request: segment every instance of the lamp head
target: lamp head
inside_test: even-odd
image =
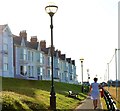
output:
[[[84,58],[80,58],[80,61],[83,62],[84,60]]]
[[[51,16],[52,16],[57,12],[58,8],[58,6],[57,6],[53,3],[48,3],[50,4],[45,7],[45,11]]]

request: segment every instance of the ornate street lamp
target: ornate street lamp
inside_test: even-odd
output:
[[[82,80],[82,88],[81,86],[82,90],[81,89],[82,92],[83,93],[84,88],[83,90],[84,86],[83,88],[83,63],[84,59],[82,58],[80,59],[81,63],[81,68]]]
[[[53,15],[57,12],[58,8],[59,7],[53,4],[51,4],[45,7],[45,11],[50,15],[51,23],[50,27],[51,31],[51,69],[52,79],[51,77],[52,81],[51,87],[50,98],[50,105],[51,109],[54,109],[52,110],[56,109],[56,96],[54,88],[53,74],[53,56],[54,52],[53,47]]]

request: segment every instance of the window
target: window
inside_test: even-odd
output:
[[[29,78],[31,74],[30,71],[30,66],[28,66],[28,74]]]
[[[8,44],[4,43],[3,45],[3,49],[4,51],[8,51]]]
[[[40,74],[40,66],[39,68],[38,66],[37,71],[38,77]]]
[[[68,63],[66,63],[66,68],[68,71]]]
[[[70,80],[72,80],[72,75],[70,75]]]
[[[20,74],[25,76],[27,73],[27,67],[25,66],[20,66]]]
[[[23,49],[23,60],[27,60],[27,50],[25,49]]]
[[[40,53],[36,53],[37,60],[36,58],[37,62],[40,62]]]
[[[22,48],[21,50],[20,48],[20,59],[27,60],[27,50]]]
[[[23,59],[23,51],[21,47],[20,52],[20,59]]]
[[[39,67],[37,68],[38,80],[40,79],[41,81],[43,76],[43,71],[42,67]]]
[[[30,62],[30,51],[28,51],[28,59]]]
[[[47,78],[50,78],[50,70],[47,70]]]
[[[65,73],[65,79],[67,82],[67,73]]]
[[[38,75],[42,75],[43,73],[43,68],[42,67],[38,67],[37,69],[37,73]]]
[[[45,73],[45,69],[43,67],[43,76]]]
[[[3,58],[3,71],[8,71],[8,58],[9,57],[5,56]]]
[[[44,68],[40,67],[40,75],[43,75],[43,69]]]
[[[64,74],[62,72],[62,78],[64,81]]]
[[[52,58],[48,57],[48,66],[52,65],[49,63],[51,63],[51,59]]]
[[[60,61],[58,58],[58,63],[59,65]]]
[[[3,43],[4,43],[8,44],[8,40],[7,37],[4,37],[3,39]]]
[[[42,53],[40,53],[40,62],[41,64],[44,63],[43,58],[44,60]]]
[[[63,62],[61,62],[61,70],[63,70]]]
[[[55,70],[54,78],[59,78],[58,75],[59,71],[57,70]]]
[[[34,66],[32,66],[32,75],[30,76],[34,77]]]
[[[59,63],[60,63],[59,59],[57,59],[57,66],[59,69]]]
[[[34,59],[34,53],[32,51],[32,62]]]
[[[8,65],[9,64],[5,63],[4,62],[3,71],[8,71]]]

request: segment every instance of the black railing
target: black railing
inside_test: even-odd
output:
[[[104,93],[104,99],[105,99],[108,111],[119,111],[116,106],[116,102],[114,101],[112,97],[108,91],[103,89]]]

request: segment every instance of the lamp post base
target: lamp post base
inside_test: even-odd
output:
[[[50,108],[53,110],[57,109],[56,108],[56,97],[55,92],[51,92],[50,95]]]

